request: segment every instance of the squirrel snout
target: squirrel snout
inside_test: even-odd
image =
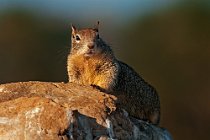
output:
[[[89,44],[87,45],[89,49],[93,49],[94,48],[94,44]]]

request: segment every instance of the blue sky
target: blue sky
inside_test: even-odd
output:
[[[77,16],[78,18],[99,17],[107,17],[105,18],[115,17],[115,19],[120,21],[129,19],[138,15],[144,14],[148,12],[160,9],[167,6],[172,5],[178,2],[180,0],[124,0],[0,0],[0,10],[4,11],[4,10],[16,8],[22,8],[30,10],[36,13],[48,15],[52,15],[58,17],[62,17],[67,18],[73,16]]]

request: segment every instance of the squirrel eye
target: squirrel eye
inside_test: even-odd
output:
[[[79,41],[80,39],[80,38],[77,34],[76,36],[76,40]]]

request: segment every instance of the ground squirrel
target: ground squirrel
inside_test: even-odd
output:
[[[68,71],[69,82],[72,82],[85,85],[90,85],[98,87],[102,90],[109,93],[113,94],[117,96],[119,100],[119,104],[132,116],[144,120],[146,120],[154,124],[158,124],[160,117],[160,104],[159,97],[155,89],[141,78],[139,74],[132,68],[126,64],[116,59],[111,48],[100,38],[98,28],[98,24],[93,28],[88,28],[79,30],[74,26],[72,24],[71,45],[71,49],[70,53],[68,57],[67,67]]]

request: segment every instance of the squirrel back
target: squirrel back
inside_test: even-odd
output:
[[[155,89],[141,78],[139,74],[134,71],[131,67],[124,63],[116,59],[112,50],[99,36],[98,27],[94,28],[89,28],[78,30],[72,25],[71,45],[71,49],[70,53],[68,57],[67,67],[69,79],[69,82],[72,82],[85,85],[91,85],[96,87],[105,92],[113,94],[118,97],[120,106],[126,110],[132,116],[145,120],[147,120],[154,124],[158,124],[160,117],[160,104],[159,97]]]

